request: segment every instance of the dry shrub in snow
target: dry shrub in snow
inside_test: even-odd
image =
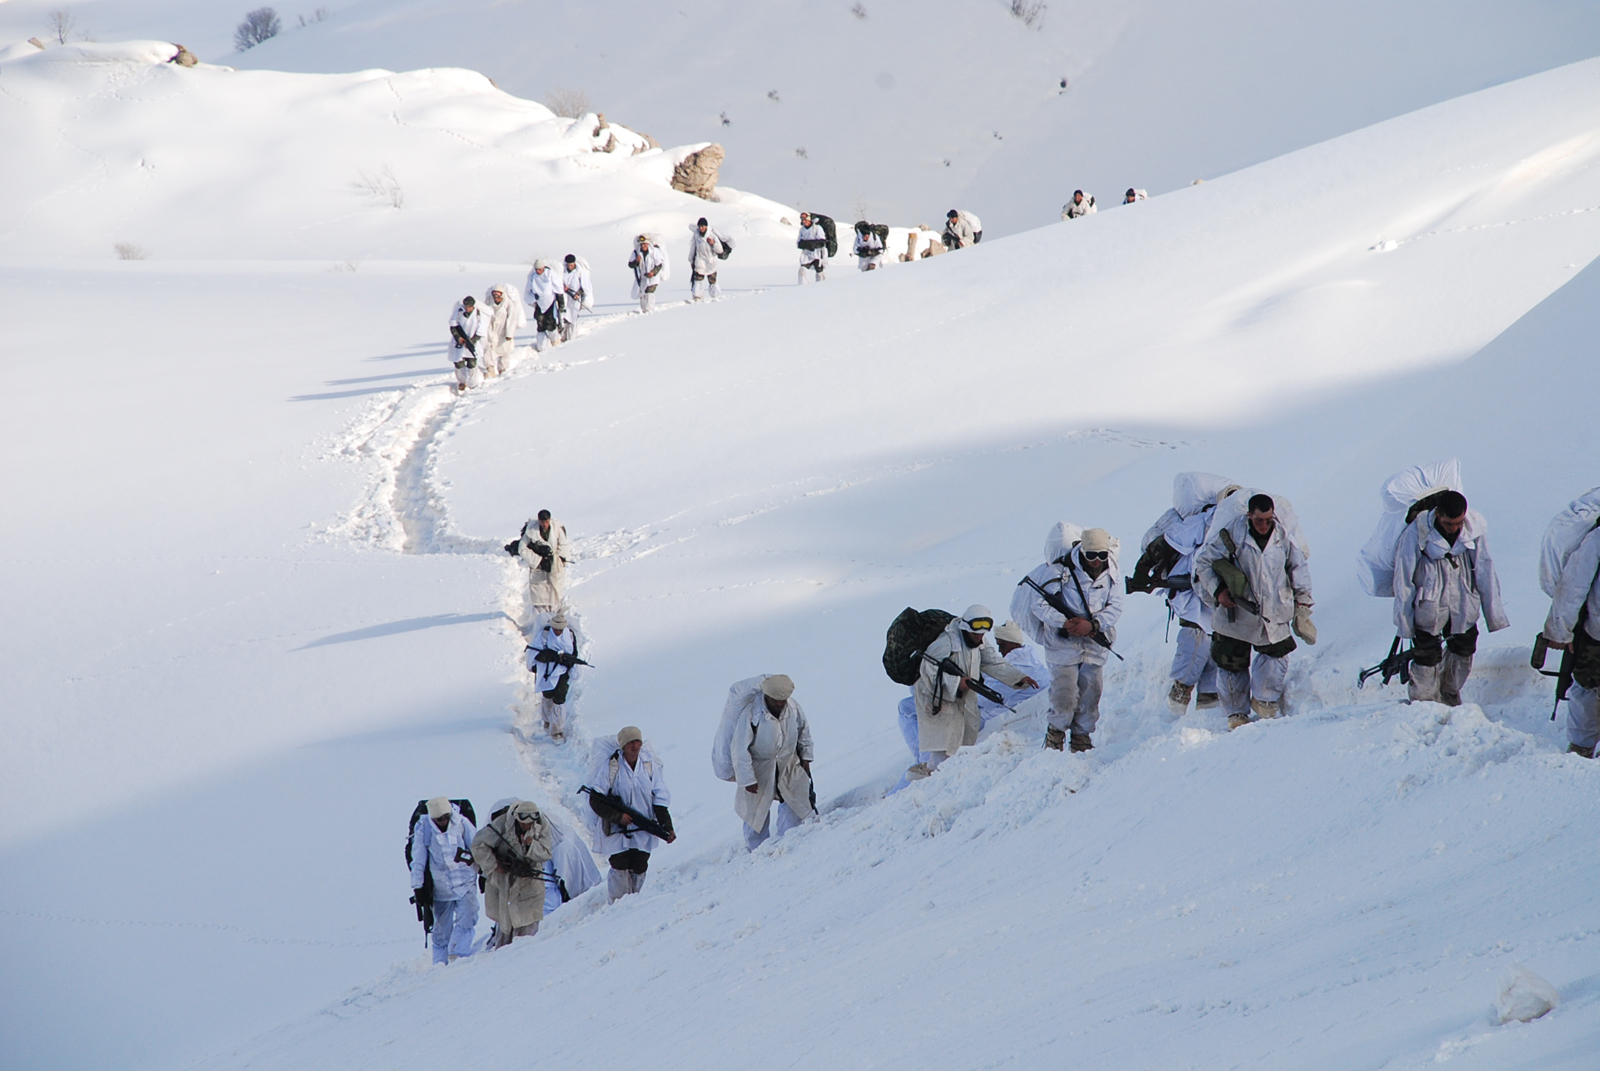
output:
[[[57,9],[48,13],[47,20],[50,36],[56,39],[59,44],[65,44],[76,25],[74,17],[65,9]]]
[[[243,21],[235,29],[235,46],[238,51],[246,50],[277,35],[281,30],[281,21],[272,7],[263,7],[247,13]]]
[[[1027,26],[1035,28],[1042,28],[1042,21],[1048,5],[1042,0],[1010,0],[1009,7],[1010,14],[1017,18]]]
[[[115,244],[114,251],[120,260],[145,260],[148,256],[148,252],[142,247],[133,243],[122,242]]]
[[[357,190],[371,197],[377,202],[387,204],[396,209],[402,208],[404,203],[404,193],[401,185],[389,166],[385,163],[377,173],[370,174],[363,170],[358,171],[359,178],[351,184]]]
[[[545,104],[556,116],[568,118],[580,118],[592,110],[585,91],[580,89],[558,88],[550,92],[545,99]]]

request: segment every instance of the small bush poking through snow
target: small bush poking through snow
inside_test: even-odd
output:
[[[56,39],[59,44],[65,44],[70,34],[74,31],[76,23],[70,12],[65,9],[57,9],[48,13],[47,20],[50,36]]]
[[[263,7],[247,13],[243,21],[235,29],[235,46],[238,51],[244,51],[279,34],[281,30],[281,21],[272,7]]]
[[[358,171],[359,178],[351,184],[359,191],[371,197],[377,202],[386,204],[398,210],[404,206],[404,191],[389,165],[385,164],[377,173],[370,174],[363,170]]]
[[[557,116],[568,118],[580,118],[592,110],[585,91],[581,89],[559,88],[550,92],[545,99],[546,106]]]
[[[1009,7],[1010,14],[1023,22],[1026,26],[1042,29],[1042,21],[1048,5],[1041,0],[1010,0]]]
[[[133,243],[115,243],[114,250],[120,260],[143,260],[148,258],[148,252],[142,247]]]

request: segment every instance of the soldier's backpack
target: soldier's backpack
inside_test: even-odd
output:
[[[825,233],[827,255],[831,258],[836,256],[838,251],[838,245],[835,221],[831,217],[815,213],[810,213],[814,224],[821,226]]]
[[[734,243],[727,237],[719,234],[720,243],[722,248],[716,255],[717,259],[722,260],[728,259],[734,247]]]
[[[1420,513],[1434,506],[1444,490],[1462,491],[1459,460],[1450,459],[1423,466],[1411,466],[1390,477],[1379,491],[1384,511],[1372,536],[1358,554],[1357,567],[1358,580],[1366,594],[1387,598],[1393,596],[1393,570],[1395,557],[1401,535]]]
[[[908,606],[892,622],[887,632],[883,663],[887,675],[898,684],[909,686],[917,681],[924,651],[956,616],[941,609],[918,610]]]
[[[431,867],[425,867],[422,887],[414,893],[409,902],[415,906],[418,920],[424,925],[425,935],[431,934],[434,922],[433,909],[434,886]],[[426,818],[428,801],[424,799],[418,802],[411,817],[405,842],[404,854],[408,872],[413,862],[412,845],[418,820]],[[473,806],[468,799],[450,800],[473,825],[477,825]]]
[[[1546,594],[1553,597],[1565,563],[1578,546],[1600,523],[1600,487],[1596,487],[1574,501],[1550,522],[1541,546],[1540,563],[1540,585]]]
[[[731,759],[731,745],[739,714],[748,704],[752,695],[760,691],[762,685],[769,675],[763,674],[736,682],[730,688],[716,735],[714,739],[711,758],[714,775],[724,781],[735,782],[735,775]]]

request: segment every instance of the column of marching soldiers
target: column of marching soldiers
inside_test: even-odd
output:
[[[508,282],[490,286],[481,302],[470,294],[455,302],[448,323],[448,355],[455,372],[458,396],[510,370],[514,358],[517,334],[532,316],[535,331],[532,347],[536,354],[575,338],[580,312],[593,312],[595,291],[588,262],[580,255],[569,253],[562,260],[559,275],[550,260],[536,258],[521,290]],[[735,249],[732,239],[700,217],[689,232],[689,261],[692,302],[720,299],[719,269]],[[653,312],[659,287],[670,279],[671,262],[660,234],[642,233],[634,237],[627,265],[633,276],[632,295],[643,313]],[[973,246],[982,240],[982,222],[970,211],[949,209],[943,233],[922,227],[907,234],[907,250],[897,258],[903,263]],[[830,258],[839,252],[834,219],[821,213],[801,212],[796,247],[799,253],[798,284],[824,281]],[[860,272],[874,271],[884,266],[890,227],[862,220],[855,223],[853,249]],[[1063,221],[1096,213],[1095,199],[1078,190],[1061,211]],[[1147,199],[1143,190],[1128,189],[1124,203],[1131,204]]]
[[[1047,535],[1043,561],[1016,585],[1004,623],[981,603],[956,614],[907,607],[888,629],[883,662],[888,676],[911,690],[899,707],[900,725],[914,760],[890,794],[934,774],[950,755],[977,742],[982,727],[1041,690],[1049,692],[1044,748],[1082,753],[1093,749],[1103,683],[1127,593],[1162,593],[1179,630],[1167,701],[1171,714],[1219,708],[1231,730],[1283,715],[1288,659],[1299,641],[1316,644],[1308,546],[1289,500],[1203,472],[1184,472],[1174,479],[1173,504],[1143,536],[1138,564],[1124,582],[1119,565],[1120,542],[1105,530],[1058,522]],[[1358,575],[1367,593],[1392,599],[1396,636],[1387,657],[1358,677],[1398,678],[1408,686],[1408,701],[1460,705],[1476,648],[1480,618],[1491,632],[1508,627],[1483,515],[1468,506],[1455,461],[1405,469],[1385,483],[1379,527],[1358,556]],[[480,890],[494,927],[487,949],[536,932],[543,915],[600,882],[599,871],[584,841],[529,800],[502,800],[479,829],[470,802],[441,797],[417,804],[406,851],[418,916],[432,932],[435,964],[473,953]],[[734,803],[749,850],[816,816],[811,731],[789,675],[765,673],[733,684],[712,746],[713,773],[734,784]],[[1568,700],[1568,752],[1591,760],[1600,737],[1600,492],[1599,486],[1573,502],[1550,522],[1540,553],[1540,581],[1552,604],[1533,649],[1532,668],[1557,678],[1557,703]],[[662,761],[635,725],[595,741],[582,794],[595,849],[609,861],[608,892],[612,901],[642,888],[652,851],[675,838]],[[505,549],[528,566],[532,615],[525,661],[538,693],[542,726],[556,745],[566,740],[570,688],[585,661],[564,592],[569,558],[566,528],[543,509]],[[1549,648],[1563,652],[1559,670],[1543,669]]]

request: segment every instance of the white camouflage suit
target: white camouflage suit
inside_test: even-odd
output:
[[[693,300],[698,301],[708,297],[712,299],[720,298],[721,294],[717,276],[720,262],[717,255],[725,249],[723,236],[713,228],[708,226],[703,236],[697,226],[692,229],[689,261],[691,272],[691,295]]]
[[[735,778],[734,809],[744,823],[745,846],[753,850],[772,835],[780,836],[813,815],[810,797],[813,781],[801,761],[808,763],[815,757],[807,716],[792,696],[785,701],[780,715],[774,716],[766,705],[766,698],[760,689],[751,692],[739,713],[730,749]],[[776,822],[770,820],[773,802],[779,802]],[[754,784],[756,792],[746,790]]]
[[[635,764],[630,766],[614,739],[597,740],[587,785],[618,797],[641,814],[654,817],[657,805],[664,808],[670,805],[670,794],[664,779],[664,768],[659,756],[648,743],[643,746]],[[649,856],[661,842],[657,836],[610,823],[590,807],[588,815],[597,853],[607,857],[611,864],[608,880],[608,894],[611,901],[642,890]]]
[[[476,829],[453,803],[448,825],[442,832],[426,813],[417,819],[412,836],[411,884],[413,889],[421,889],[427,872],[432,872],[434,898],[433,963],[444,964],[452,957],[472,955],[478,912],[477,871],[465,857],[470,857]]]
[[[576,634],[569,623],[558,633],[550,623],[542,627],[526,653],[529,670],[535,674],[535,683],[541,697],[541,718],[544,729],[558,742],[564,739],[568,725],[566,694],[561,688],[563,680],[567,680],[569,690],[578,672],[578,666],[565,666],[558,659],[562,656],[577,656]],[[560,691],[564,700],[558,703],[554,697]],[[542,652],[551,652],[541,659]]]
[[[1592,750],[1600,740],[1600,527],[1590,531],[1567,558],[1561,569],[1543,632],[1549,642],[1574,645],[1574,681],[1568,692],[1568,735],[1571,746]]]
[[[982,723],[977,694],[969,689],[958,695],[963,676],[976,679],[983,673],[1010,685],[1018,685],[1027,675],[1004,659],[987,636],[978,647],[968,647],[963,637],[963,620],[957,617],[927,647],[914,691],[918,730],[919,751],[929,753],[928,769],[934,769],[951,754],[976,742]],[[948,657],[962,675],[941,672],[938,664]]]
[[[1090,736],[1097,726],[1104,668],[1109,652],[1089,636],[1076,637],[1059,635],[1068,618],[1050,605],[1043,596],[1033,590],[1028,610],[1041,626],[1035,633],[1041,638],[1045,660],[1051,670],[1049,727],[1056,730]],[[1073,545],[1064,562],[1053,563],[1054,578],[1041,583],[1052,595],[1058,594],[1077,617],[1085,617],[1087,611],[1113,644],[1124,603],[1122,584],[1114,555],[1100,576],[1092,578],[1083,566],[1080,547]]]
[[[802,226],[799,230],[797,240],[799,251],[800,266],[798,275],[799,283],[803,285],[809,281],[808,272],[814,273],[815,281],[824,281],[828,259],[826,244],[826,230],[814,220],[809,226]],[[798,243],[822,243],[812,248],[808,248]]]
[[[529,588],[531,604],[535,613],[559,610],[564,597],[569,550],[565,526],[555,519],[548,521],[548,531],[541,529],[541,522],[534,518],[525,524],[518,546],[518,555],[530,568]],[[544,557],[537,545],[548,548],[550,563],[548,571],[543,566]]]
[[[647,313],[653,310],[657,290],[662,278],[666,261],[664,248],[652,243],[647,250],[634,249],[627,266],[634,272],[634,282],[632,296],[639,300],[641,311]]]
[[[463,301],[458,301],[454,306],[448,325],[452,329],[459,327],[465,338],[471,342],[470,348],[457,338],[454,330],[450,331],[449,361],[454,365],[458,391],[478,387],[483,383],[482,367],[477,355],[483,354],[484,317],[475,302],[469,314]]]
[[[564,303],[564,291],[554,268],[546,264],[542,270],[537,266],[531,269],[526,282],[525,297],[528,307],[534,318],[537,330],[533,345],[535,352],[541,352],[552,345],[558,344],[564,338],[561,327],[565,316]]]
[[[472,841],[472,854],[485,881],[484,912],[496,925],[494,948],[511,943],[513,937],[535,935],[544,914],[546,895],[543,877],[544,865],[551,859],[553,848],[553,830],[536,805],[526,801],[517,801],[479,831]],[[525,826],[520,833],[516,827],[519,821]]]
[[[1410,667],[1409,698],[1419,701],[1441,701],[1452,706],[1461,704],[1460,691],[1470,673],[1477,640],[1476,623],[1481,613],[1491,633],[1509,626],[1486,536],[1486,524],[1481,516],[1469,508],[1462,529],[1453,542],[1437,531],[1434,510],[1422,512],[1402,534],[1396,549],[1394,580],[1394,617],[1399,637],[1412,640],[1417,652]]]
[[[517,329],[526,325],[526,317],[516,288],[505,283],[487,290],[481,308],[487,316],[486,334],[481,365],[486,376],[497,376],[509,370],[511,359],[514,352]],[[501,293],[501,300],[496,304],[494,297],[496,289]]]
[[[858,259],[858,270],[865,272],[883,267],[884,263],[885,248],[883,240],[873,231],[864,232],[856,230],[853,250]]]
[[[1304,607],[1308,613],[1313,602],[1309,564],[1298,539],[1291,538],[1282,519],[1276,521],[1263,546],[1252,536],[1248,514],[1242,514],[1218,530],[1194,555],[1194,581],[1200,598],[1213,612],[1212,655],[1218,666],[1219,701],[1225,715],[1247,717],[1252,708],[1260,716],[1277,716],[1287,673],[1287,655],[1296,647],[1291,631],[1297,607]],[[1213,565],[1230,556],[1221,535],[1226,531],[1236,546],[1235,562],[1248,579],[1251,591],[1261,610],[1260,617],[1243,608],[1218,610],[1217,589],[1222,585]],[[1251,646],[1257,651],[1253,666],[1248,661]]]

